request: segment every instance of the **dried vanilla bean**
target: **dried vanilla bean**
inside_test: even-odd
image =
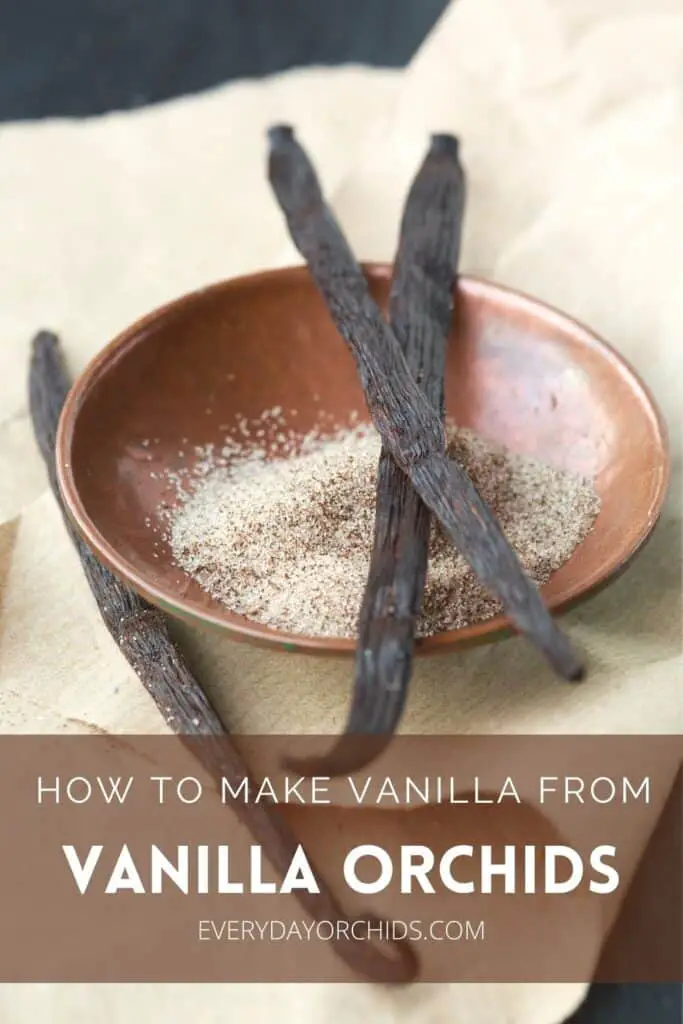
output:
[[[292,238],[306,262],[337,327],[353,353],[372,419],[390,453],[485,586],[496,595],[515,624],[543,653],[559,675],[575,682],[584,676],[582,662],[546,608],[534,583],[528,578],[491,511],[460,466],[445,456],[445,429],[409,369],[397,339],[370,294],[365,278],[322,194],[314,168],[289,126],[270,128],[269,179],[284,215]]]
[[[239,751],[169,633],[166,616],[119,582],[97,559],[75,531],[66,515],[57,482],[55,444],[58,421],[69,387],[57,336],[45,331],[38,334],[33,341],[29,378],[29,401],[35,437],[46,464],[51,487],[61,509],[66,528],[79,555],[84,572],[108,631],[142,682],[168,724],[213,775],[226,778],[236,793],[242,780],[250,775]],[[404,983],[414,979],[419,963],[409,943],[391,940],[379,947],[371,937],[366,940],[340,936],[332,944],[338,956],[357,972],[373,980],[386,983]],[[235,800],[231,805],[278,873],[285,874],[299,843],[275,807],[260,803],[248,804]],[[320,891],[317,895],[299,889],[294,892],[302,907],[315,920],[350,922],[313,864]],[[364,915],[362,921],[378,923],[371,915]]]
[[[345,733],[327,755],[316,761],[314,774],[335,775],[353,773],[381,752],[389,742],[402,713],[412,672],[416,622],[421,612],[428,561],[431,514],[404,472],[396,464],[387,446],[383,444],[378,467],[374,542],[367,582],[359,618],[353,699]],[[459,159],[459,143],[452,135],[433,135],[429,150],[409,190],[403,214],[389,301],[389,320],[410,369],[429,402],[443,421],[445,356],[451,324],[454,287],[457,274],[465,196],[465,178]],[[357,742],[357,733],[369,737]]]

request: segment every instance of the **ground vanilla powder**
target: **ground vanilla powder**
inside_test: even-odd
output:
[[[326,440],[309,440],[303,452],[274,460],[262,448],[229,460],[206,458],[181,482],[179,505],[168,514],[168,537],[176,564],[230,610],[275,628],[312,636],[354,637],[373,539],[376,473],[380,449],[379,437],[372,428],[357,427]],[[449,429],[449,454],[460,462],[495,513],[511,545],[534,580],[541,585],[561,566],[591,529],[599,510],[599,499],[590,483],[525,457],[516,456],[464,429]],[[498,614],[500,607],[481,585],[437,524],[432,527],[429,568],[419,635],[462,627]]]

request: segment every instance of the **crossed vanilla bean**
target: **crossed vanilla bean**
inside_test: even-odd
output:
[[[359,615],[353,698],[345,733],[327,756],[297,767],[312,774],[336,775],[355,772],[384,749],[395,730],[403,710],[412,671],[416,623],[421,611],[427,571],[431,513],[392,456],[388,445],[383,442],[377,474],[374,542],[366,587]],[[459,141],[451,135],[433,135],[430,147],[408,193],[403,214],[389,301],[389,321],[412,372],[428,400],[443,422],[445,357],[452,316],[454,286],[457,273],[465,195],[465,178],[459,159]]]
[[[74,530],[66,516],[57,482],[55,444],[58,421],[69,387],[57,336],[43,331],[33,340],[29,379],[29,401],[35,437],[47,468],[50,484],[61,510],[67,530],[79,555],[83,570],[107,629],[145,687],[168,724],[213,775],[225,778],[235,792],[249,771],[241,755],[169,633],[166,617],[121,583],[96,558]],[[418,961],[409,943],[395,939],[377,947],[369,936],[364,940],[348,937],[358,932],[359,919],[352,923],[345,914],[313,865],[320,892],[294,891],[305,912],[315,919],[350,924],[345,938],[339,929],[332,944],[338,956],[355,971],[377,982],[405,983],[416,977]],[[252,804],[235,801],[231,805],[278,873],[285,874],[300,843],[274,807],[259,803]],[[364,915],[362,921],[373,926],[380,923],[370,915]]]
[[[583,677],[583,664],[547,610],[535,585],[526,575],[495,518],[461,467],[446,457],[444,425],[416,382],[394,333],[370,295],[365,277],[323,196],[315,170],[289,125],[270,128],[269,178],[293,240],[305,260],[335,324],[354,355],[372,419],[390,453],[485,586],[496,595],[518,628],[541,650],[558,674],[574,682]]]

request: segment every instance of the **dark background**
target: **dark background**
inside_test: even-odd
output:
[[[242,77],[257,77],[299,65],[353,62],[400,67],[406,63],[447,4],[445,0],[0,0],[0,120],[66,115],[78,116],[140,106]]]
[[[0,120],[37,119],[50,116],[85,116],[110,110],[135,108],[242,77],[257,77],[295,66],[352,62],[399,68],[408,62],[447,4],[447,0],[0,0]],[[680,1024],[683,1014],[680,985],[596,985],[572,1024]]]

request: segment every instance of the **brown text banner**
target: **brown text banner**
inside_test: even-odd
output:
[[[392,955],[395,942],[410,948],[419,962],[419,981],[586,981],[593,975],[607,931],[626,895],[630,927],[613,929],[609,955],[600,961],[600,980],[629,982],[681,980],[681,737],[653,736],[400,736],[381,762],[348,779],[302,778],[282,769],[282,755],[304,757],[332,742],[327,737],[238,737],[250,775],[237,773],[222,740],[210,738],[79,736],[0,736],[0,807],[3,823],[0,845],[0,981],[363,981],[340,953],[370,945]],[[632,843],[648,810],[662,820],[645,854]]]

